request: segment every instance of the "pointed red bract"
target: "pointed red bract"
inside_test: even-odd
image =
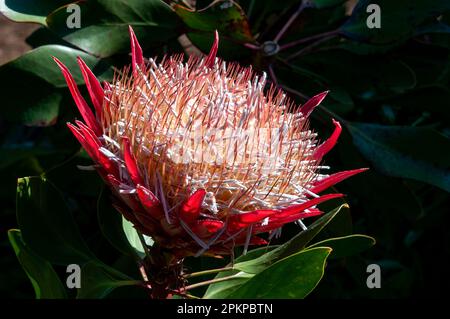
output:
[[[335,128],[331,136],[317,148],[314,154],[314,158],[318,160],[320,160],[325,155],[334,147],[337,142],[342,130],[342,128],[339,122],[333,119],[333,123],[335,126]]]
[[[309,208],[331,199],[342,197],[345,196],[342,194],[327,194],[320,197],[314,198],[304,203],[295,205],[282,209],[280,213],[273,216],[277,219],[281,219],[288,216],[300,213]]]
[[[78,126],[78,128],[69,123],[66,123],[71,130],[74,135],[81,134],[83,138],[83,142],[80,142],[86,150],[90,155],[92,159],[100,164],[103,170],[107,174],[111,174],[118,177],[118,168],[116,163],[106,155],[100,151],[101,143],[97,136],[95,136],[94,132],[81,121],[75,121]]]
[[[86,144],[85,139],[79,128],[74,125],[71,123],[66,123],[66,124],[71,131],[72,133],[83,147],[84,149]],[[90,156],[90,150],[86,149],[86,150]]]
[[[305,211],[291,215],[272,221],[270,221],[268,225],[256,228],[255,230],[259,233],[262,232],[267,232],[281,227],[286,224],[305,218],[308,218],[321,215],[323,212],[319,210],[315,209],[311,209],[310,213]]]
[[[132,211],[141,211],[142,207],[139,200],[135,193],[132,193],[130,189],[125,189],[121,187],[123,186],[122,182],[117,179],[114,175],[110,174],[109,173],[106,177],[108,182],[112,186],[115,191],[117,196],[126,204],[130,207]]]
[[[180,207],[180,216],[186,223],[190,224],[197,220],[200,214],[201,210],[201,206],[204,198],[206,194],[206,190],[200,189],[193,193]]]
[[[200,220],[195,223],[192,227],[192,231],[194,231],[199,237],[204,238],[216,233],[223,227],[223,222],[219,220],[205,219],[204,220]]]
[[[236,222],[242,224],[250,224],[261,221],[261,220],[265,218],[273,215],[279,213],[279,211],[277,210],[255,210],[257,211],[246,212],[230,216],[230,222]]]
[[[102,145],[98,138],[92,130],[86,125],[82,122],[77,120],[75,120],[75,122],[78,126],[83,134],[85,138],[93,148],[94,149],[98,150]]]
[[[89,94],[96,112],[97,118],[100,118],[102,114],[102,107],[104,96],[104,92],[97,78],[82,59],[78,56],[77,60],[87,87]]]
[[[104,154],[103,153],[99,151],[98,154],[98,162],[107,174],[111,174],[115,176],[117,176],[119,175],[119,171],[116,163]]]
[[[359,169],[351,170],[339,172],[331,175],[314,184],[313,188],[311,188],[311,192],[312,192],[317,194],[330,187],[352,176],[368,170],[368,168],[363,168]]]
[[[139,199],[145,210],[153,217],[158,220],[164,216],[164,214],[161,208],[161,206],[160,202],[156,196],[149,190],[143,186],[138,184],[136,188]]]
[[[129,27],[129,31],[131,43],[132,62],[133,74],[137,74],[139,67],[142,71],[142,67],[144,66],[143,52],[141,47],[134,32],[134,31],[130,25]]]
[[[93,160],[97,160],[97,148],[92,146],[92,144],[87,141],[81,129],[77,127],[70,123],[67,123],[67,125],[71,131],[72,133],[77,139],[82,146]]]
[[[239,230],[246,227],[259,222],[270,216],[275,216],[280,213],[278,210],[257,210],[255,211],[231,215],[228,220],[228,224],[227,231],[231,233],[234,233]]]
[[[143,185],[143,182],[141,177],[139,171],[135,158],[132,153],[131,146],[128,138],[127,137],[123,137],[123,155],[125,163],[126,166],[130,176],[134,184],[139,184]]]
[[[52,57],[57,64],[61,70],[71,93],[80,112],[82,116],[88,127],[92,129],[98,137],[103,133],[92,111],[82,96],[71,74],[65,65],[55,57]]]
[[[216,29],[214,36],[215,36],[213,44],[207,57],[205,61],[205,65],[208,67],[212,68],[214,66],[216,57],[217,56],[219,41],[219,36],[217,31]]]
[[[303,115],[305,117],[309,117],[310,113],[311,114],[315,107],[319,105],[324,99],[329,92],[330,91],[326,91],[316,95],[310,99],[303,105],[301,106],[299,110]]]
[[[295,221],[299,219],[317,216],[322,214],[324,213],[320,210],[316,208],[309,208],[308,210],[298,214],[296,214],[280,219],[271,218],[270,222],[264,225],[260,224],[255,226],[252,233],[256,234],[268,232],[281,227],[287,223],[286,220],[290,220]]]

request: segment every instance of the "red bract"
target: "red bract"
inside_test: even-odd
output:
[[[250,69],[226,63],[215,57],[219,46],[217,33],[210,53],[206,58],[190,57],[186,63],[181,56],[166,57],[158,64],[152,59],[144,60],[142,50],[131,27],[132,72],[125,68],[111,83],[105,83],[102,87],[94,75],[82,60],[78,60],[95,113],[91,109],[80,93],[68,69],[55,57],[85,123],[75,120],[75,125],[68,123],[69,128],[95,163],[96,169],[111,189],[116,199],[114,205],[141,233],[151,237],[157,246],[180,258],[190,255],[230,253],[235,245],[260,245],[266,243],[258,234],[275,231],[285,224],[321,214],[315,205],[344,195],[340,194],[317,195],[323,190],[365,169],[341,172],[329,176],[320,172],[328,168],[320,165],[321,160],[335,145],[341,132],[340,124],[333,120],[336,129],[329,139],[319,144],[315,133],[308,128],[308,117],[326,96],[327,92],[316,95],[293,113],[294,105],[282,92],[271,86],[265,94],[266,75],[258,76]]]

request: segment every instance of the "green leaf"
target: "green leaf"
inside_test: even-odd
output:
[[[344,204],[323,216],[310,225],[307,230],[301,232],[286,243],[267,253],[257,258],[242,262],[236,263],[234,267],[237,269],[250,273],[256,274],[271,266],[276,261],[303,250],[310,241],[334,218],[346,207],[348,210],[348,205]]]
[[[22,238],[20,230],[14,229],[8,230],[8,238],[21,265],[32,283],[35,293],[37,299],[63,299],[67,297],[66,292],[58,276],[49,262],[35,254],[25,243]]]
[[[219,44],[218,55],[219,57],[228,61],[233,60],[251,58],[252,51],[245,49],[240,49],[235,41],[223,36],[223,34],[219,34],[220,39]],[[188,32],[186,35],[191,43],[203,53],[207,54],[210,50],[214,40],[214,32]]]
[[[364,204],[364,222],[368,225],[372,225],[370,230],[374,233],[379,241],[384,243],[395,244],[397,241],[397,225],[405,222],[405,218],[410,221],[416,221],[423,216],[424,212],[417,196],[405,180],[384,175],[379,172],[375,169],[370,170],[353,178],[349,182],[344,182],[345,188],[345,192],[357,196],[359,201]],[[370,165],[367,161],[353,144],[351,135],[344,131],[337,146],[341,161],[350,167],[366,167]],[[352,233],[345,234],[334,234],[325,238],[337,237],[341,237]],[[390,223],[383,223],[385,219],[389,219]]]
[[[247,281],[254,277],[254,274],[249,274],[241,271],[235,270],[223,272],[218,275],[215,279],[224,278],[224,277],[233,276],[233,278],[228,280],[216,283],[209,286],[203,297],[205,299],[221,299],[225,298],[235,291]]]
[[[330,98],[325,104],[328,109],[339,114],[347,114],[356,108],[355,107],[353,100],[350,95],[346,90],[341,87],[330,87],[330,92],[329,94]]]
[[[0,85],[2,89],[2,106],[0,110],[0,115],[6,119],[20,122],[25,125],[38,126],[47,126],[55,123],[59,113],[59,107],[63,94],[67,93],[64,79],[59,69],[51,57],[55,56],[69,67],[78,85],[84,83],[82,76],[76,61],[77,56],[81,57],[94,72],[98,75],[100,80],[108,80],[112,78],[112,72],[109,65],[84,52],[63,46],[57,45],[47,45],[30,51],[15,60],[0,67]],[[65,88],[60,90],[56,88]]]
[[[384,45],[366,43],[364,42],[359,42],[356,40],[347,39],[342,41],[336,46],[338,47],[356,54],[369,56],[378,54],[379,55],[386,53],[398,46],[400,42],[396,42],[391,44],[382,44]]]
[[[431,34],[435,33],[442,34],[449,34],[450,32],[450,26],[447,24],[443,23],[439,21],[434,21],[436,22],[429,24],[424,25],[426,26],[421,27],[416,31],[415,35]]]
[[[275,263],[271,266],[255,276],[244,284],[231,294],[227,298],[240,299],[261,299],[298,298],[304,298],[317,286],[323,275],[326,260],[331,251],[331,248],[325,247],[317,247],[294,254]]]
[[[127,220],[123,217],[122,218],[122,227],[129,244],[136,252],[142,259],[145,255],[145,251],[142,244],[137,231],[134,227],[132,223]],[[143,235],[142,235],[145,241],[148,246],[152,246],[154,242],[153,241],[150,237]]]
[[[316,8],[318,9],[322,9],[337,6],[342,4],[347,1],[345,0],[310,0],[311,4]]]
[[[328,247],[332,249],[332,252],[329,258],[331,259],[335,259],[352,256],[360,253],[370,248],[376,243],[375,239],[369,236],[357,234],[353,234],[348,236],[333,238],[321,241],[312,245],[307,248],[308,249],[316,247]]]
[[[344,212],[350,208],[347,204],[343,204],[326,214],[322,216],[313,223],[309,225],[307,230],[301,232],[290,240],[284,244],[277,248],[277,254],[279,254],[279,258],[283,258],[297,252],[305,247],[315,237],[339,214]]]
[[[77,297],[79,299],[85,299],[104,298],[114,290],[114,289],[125,286],[137,286],[142,284],[142,281],[133,280],[124,274],[95,262],[88,262],[81,268],[81,286],[78,290]]]
[[[436,17],[450,8],[450,3],[446,0],[436,0],[431,2],[427,0],[418,0],[414,1],[406,0],[398,0],[394,1],[388,0],[380,0],[376,1],[370,0],[360,0],[354,10],[350,18],[341,28],[342,33],[351,38],[375,44],[392,44],[404,40],[413,35],[416,28],[427,19],[431,17]],[[367,27],[367,19],[371,13],[367,13],[367,8],[369,4],[379,4],[381,11],[381,28],[373,28],[371,29]]]
[[[330,49],[303,56],[297,63],[305,69],[312,69],[321,70],[321,77],[327,80],[327,88],[340,87],[352,97],[356,97],[366,100],[379,100],[385,97],[391,97],[407,91],[413,89],[417,84],[414,70],[402,61],[391,56],[386,55],[378,56],[374,60],[372,55],[360,55],[351,53],[342,49]],[[317,89],[312,86],[310,94],[316,93]],[[345,66],[346,72],[342,72],[342,66]],[[297,90],[304,92],[303,88],[297,88]],[[289,73],[285,79],[289,80]],[[339,60],[340,64],[333,63]],[[292,88],[296,89],[294,85]]]
[[[450,148],[450,139],[432,129],[420,127],[386,126],[373,124],[359,123],[347,123],[347,126],[353,138],[353,142],[358,149],[364,156],[380,172],[387,175],[397,177],[408,178],[424,182],[441,188],[450,193],[450,153],[442,151]]]
[[[106,57],[118,53],[125,53],[130,52],[130,41],[128,31],[128,25],[132,26],[141,44],[145,48],[155,44],[165,42],[169,39],[178,37],[177,29],[180,25],[178,17],[169,6],[161,0],[130,0],[126,1],[116,0],[93,0],[78,3],[81,9],[81,28],[68,29],[66,22],[69,14],[64,6],[55,11],[47,17],[48,27],[66,41],[80,48],[97,56]]]
[[[135,249],[131,246],[125,233],[122,223],[122,215],[112,207],[108,198],[108,194],[107,189],[103,188],[99,196],[97,204],[97,215],[100,228],[103,234],[110,243],[123,254],[133,257],[137,256],[136,255]]]
[[[55,56],[65,64],[71,72],[77,84],[85,84],[76,59],[80,56],[86,63],[96,74],[100,80],[111,80],[113,75],[112,70],[108,64],[93,56],[82,51],[59,45],[44,45],[28,52],[7,64],[0,67],[0,78],[18,76],[22,80],[24,80],[25,73],[32,75],[41,79],[54,87],[67,87],[66,83],[56,63],[52,60],[52,56]],[[1,72],[22,72],[19,74],[5,74]]]
[[[17,218],[22,234],[24,240],[32,250],[42,257],[53,263],[64,264],[82,263],[92,259],[96,259],[83,240],[77,228],[74,220],[60,192],[48,181],[42,177],[27,177],[18,179],[17,192]]]
[[[278,14],[284,13],[289,10],[295,10],[300,5],[298,0],[283,0],[283,6],[280,6],[278,2],[274,1],[268,1],[246,0],[239,0],[239,3],[245,11],[247,15],[251,21],[251,27],[256,35],[267,24],[272,27],[272,20],[277,20],[272,17]]]
[[[429,114],[434,114],[441,119],[445,119],[446,121],[450,121],[450,110],[447,101],[450,101],[450,90],[444,87],[436,86],[428,86],[426,87],[408,91],[404,94],[392,98],[385,102],[389,105],[402,109],[412,110],[418,114],[425,112],[429,112]],[[437,80],[436,74],[430,74],[430,78],[434,75],[433,79]]]
[[[217,279],[232,276],[235,278],[225,281],[216,283],[209,285],[207,290],[202,298],[209,299],[220,299],[225,298],[240,287],[244,283],[254,276],[254,274],[250,274],[237,270],[232,270],[228,271],[221,272],[214,278]],[[258,248],[248,252],[246,255],[242,255],[235,260],[236,264],[242,262],[256,258],[276,248],[276,246],[270,246]]]
[[[201,31],[207,31],[211,32],[217,30],[222,37],[229,38],[238,42],[254,42],[246,15],[240,6],[235,1],[216,1],[210,6],[198,11],[193,11],[180,5],[175,5],[175,11],[188,27],[194,30]]]
[[[46,23],[46,16],[51,12],[61,6],[75,1],[65,0],[50,0],[28,1],[0,0],[0,13],[4,14],[8,18],[14,21],[19,22],[28,22],[37,23],[45,25]]]

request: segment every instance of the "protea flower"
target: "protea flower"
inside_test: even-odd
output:
[[[363,170],[352,170],[328,175],[322,172],[328,168],[321,165],[322,159],[335,145],[341,132],[340,124],[333,120],[335,129],[330,138],[320,144],[316,133],[309,129],[308,117],[314,109],[326,96],[327,92],[320,93],[298,108],[279,90],[271,86],[265,94],[266,74],[256,75],[250,67],[245,68],[233,63],[229,64],[216,57],[218,46],[217,33],[210,52],[205,58],[191,57],[184,63],[182,55],[164,57],[159,63],[152,59],[144,60],[141,47],[130,27],[132,66],[116,74],[112,83],[104,83],[103,88],[94,75],[82,60],[78,60],[95,112],[88,105],[81,95],[68,69],[56,58],[84,122],[67,123],[69,128],[93,160],[98,172],[115,194],[117,209],[143,234],[153,238],[155,247],[168,252],[179,261],[185,256],[207,254],[214,255],[229,254],[235,246],[263,245],[267,242],[257,234],[268,233],[273,234],[285,224],[323,214],[315,205],[344,195],[340,194],[319,195],[323,190]]]

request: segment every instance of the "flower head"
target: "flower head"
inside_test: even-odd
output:
[[[69,128],[96,164],[97,170],[115,194],[115,206],[140,232],[151,237],[159,246],[170,250],[177,256],[208,254],[228,254],[235,245],[256,245],[266,243],[258,234],[276,231],[285,224],[321,214],[316,205],[330,199],[344,196],[340,194],[317,195],[337,182],[364,170],[352,170],[329,175],[323,174],[322,158],[336,143],[341,131],[340,123],[333,120],[335,130],[329,139],[320,144],[316,133],[309,129],[308,116],[325,97],[327,92],[316,95],[298,109],[283,93],[272,86],[265,93],[266,75],[255,75],[252,69],[226,63],[217,58],[218,33],[210,52],[205,58],[191,57],[185,63],[182,55],[164,57],[159,63],[152,59],[144,61],[142,50],[131,27],[132,65],[116,75],[113,81],[102,86],[83,61],[78,60],[95,112],[94,114],[80,93],[68,69],[56,58],[84,121],[75,121],[75,125],[68,123]]]

